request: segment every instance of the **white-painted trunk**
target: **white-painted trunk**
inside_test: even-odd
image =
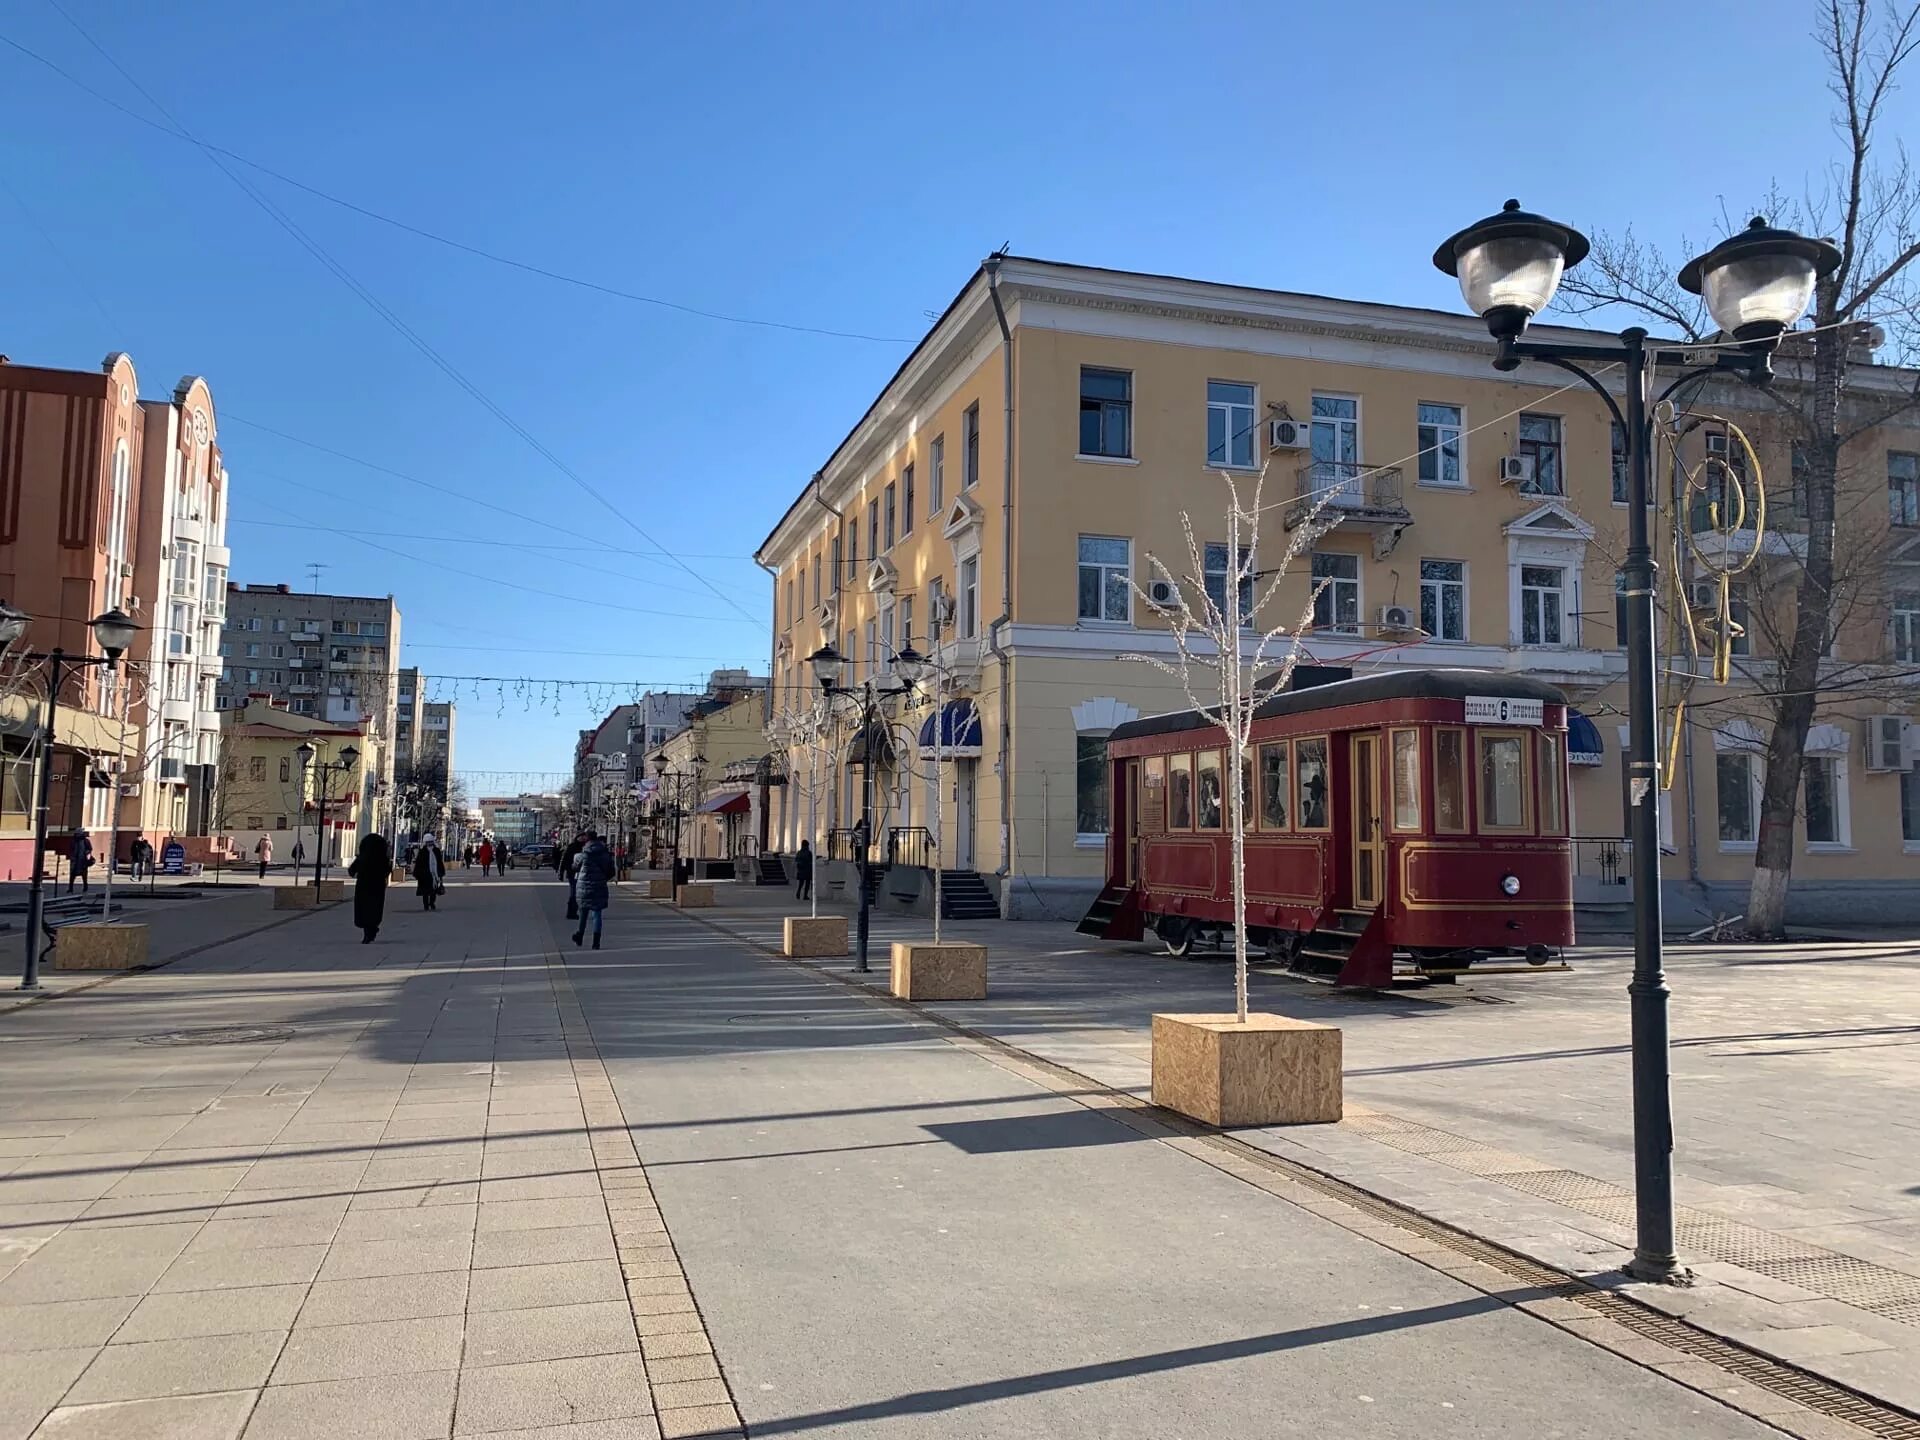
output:
[[[1751,933],[1764,937],[1778,934],[1784,930],[1786,907],[1791,879],[1791,871],[1756,866],[1753,872],[1745,924]]]

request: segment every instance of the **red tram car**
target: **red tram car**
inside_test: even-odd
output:
[[[1573,938],[1564,695],[1533,679],[1462,669],[1433,669],[1313,682],[1306,672],[1260,707],[1253,725],[1246,785],[1248,820],[1245,848],[1249,942],[1302,975],[1357,987],[1386,987],[1397,976],[1447,980],[1474,967],[1545,968]],[[1232,839],[1225,826],[1225,733],[1202,714],[1190,711],[1135,720],[1113,731],[1108,744],[1112,805],[1106,888],[1079,928],[1104,938],[1132,940],[1154,931],[1175,955],[1232,933]]]

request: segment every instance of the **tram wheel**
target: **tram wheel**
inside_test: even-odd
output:
[[[1524,958],[1528,964],[1534,966],[1543,966],[1549,963],[1552,957],[1548,947],[1536,944],[1525,947]]]
[[[1160,922],[1159,933],[1165,945],[1167,954],[1175,958],[1185,958],[1192,953],[1197,937],[1197,928],[1191,922],[1170,918]]]

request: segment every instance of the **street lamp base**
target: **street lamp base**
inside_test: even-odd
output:
[[[21,992],[40,992],[47,988],[37,980],[29,981],[23,980],[15,989]]]
[[[1678,1287],[1691,1287],[1696,1281],[1696,1275],[1675,1258],[1648,1257],[1637,1255],[1623,1267],[1623,1272],[1629,1279],[1641,1283],[1659,1284]]]

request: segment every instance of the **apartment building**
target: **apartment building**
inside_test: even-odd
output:
[[[312,717],[333,725],[356,726],[365,723],[383,758],[382,782],[393,782],[391,740],[395,734],[402,616],[393,598],[297,593],[285,584],[228,584],[226,623],[221,642],[222,668],[214,699],[217,710],[236,709],[256,695],[284,701],[290,713]]]
[[[1273,568],[1316,515],[1339,523],[1299,555],[1259,627],[1293,622],[1320,586],[1303,642],[1310,663],[1358,668],[1464,666],[1535,674],[1565,688],[1576,708],[1573,798],[1581,875],[1593,899],[1620,897],[1624,679],[1616,590],[1626,531],[1621,443],[1599,398],[1547,366],[1495,373],[1484,325],[1472,316],[1008,257],[980,269],[773,528],[757,555],[775,573],[774,716],[791,723],[816,709],[807,655],[831,641],[855,683],[881,675],[909,641],[936,662],[945,710],[895,701],[892,742],[874,745],[876,833],[930,831],[938,786],[937,863],[987,877],[1007,913],[1071,913],[1098,887],[1107,825],[1105,735],[1134,715],[1187,708],[1178,683],[1132,656],[1175,657],[1146,557],[1158,555],[1179,583],[1223,600],[1230,573],[1222,470],[1265,488],[1255,567]],[[1697,394],[1659,500],[1669,723],[1683,687],[1691,702],[1671,746],[1667,883],[1674,902],[1737,911],[1752,862],[1767,711],[1755,688],[1771,674],[1766,617],[1792,589],[1796,520],[1792,452],[1767,403],[1731,384]],[[1833,643],[1834,666],[1871,679],[1822,698],[1797,840],[1795,915],[1919,914],[1920,792],[1911,774],[1909,663],[1920,654],[1920,440],[1911,414],[1852,443],[1844,474],[1858,582]],[[1672,642],[1714,547],[1762,552],[1730,596],[1739,638],[1726,686]],[[1714,495],[1681,482],[1711,449],[1745,458],[1710,412],[1750,430],[1774,503],[1765,533],[1715,537]],[[826,792],[806,799],[792,786],[774,815],[778,848],[822,840],[857,817],[869,740],[839,720]],[[1896,394],[1916,377],[1863,357],[1852,382],[1864,396]],[[1191,516],[1199,565],[1188,560],[1181,515]],[[787,771],[804,774],[811,757],[793,744]]]
[[[276,862],[291,863],[297,848],[308,865],[321,856],[331,866],[351,861],[360,839],[378,823],[370,802],[374,778],[382,769],[375,745],[364,725],[340,725],[291,711],[285,701],[256,697],[222,715],[224,745],[217,831],[233,856],[251,857],[262,835],[271,840]],[[342,757],[349,748],[355,752],[352,763],[343,768]],[[310,748],[309,764],[301,765],[301,747]]]
[[[416,745],[422,726],[424,702],[420,673],[416,667],[402,667],[396,670],[393,748],[394,754],[394,772],[397,783],[406,784],[411,780],[416,754]]]

